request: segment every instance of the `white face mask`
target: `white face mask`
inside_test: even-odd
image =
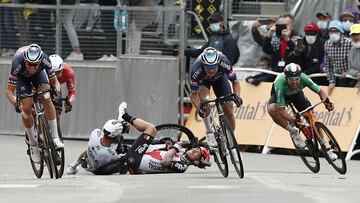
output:
[[[318,27],[322,30],[326,30],[328,26],[327,23],[328,22],[322,21],[317,21],[317,23]]]
[[[315,43],[314,42],[316,41],[316,36],[312,35],[305,35],[306,42],[311,45]]]
[[[220,22],[218,23],[211,23],[210,25],[210,29],[212,32],[216,32],[220,31],[221,27],[220,26]]]
[[[352,46],[355,48],[360,48],[360,41],[358,42],[352,42]]]
[[[351,26],[354,24],[354,23],[348,20],[349,21],[342,22],[344,30],[349,31],[350,31]]]
[[[335,43],[339,41],[340,39],[340,34],[334,34],[336,33],[332,34],[329,34],[330,40],[331,42]]]

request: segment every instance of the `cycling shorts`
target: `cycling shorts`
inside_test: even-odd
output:
[[[137,138],[129,150],[126,154],[125,159],[127,163],[128,167],[134,170],[137,170],[140,165],[142,158],[145,153],[149,147],[149,146],[153,141],[153,137],[143,133]]]
[[[311,106],[311,105],[310,101],[306,98],[303,91],[301,91],[297,93],[292,95],[286,96],[285,99],[287,104],[292,103],[299,112],[302,111]],[[268,100],[268,104],[276,103],[277,99],[277,96],[275,92],[274,88],[272,88],[271,93],[271,97],[269,101]]]
[[[222,75],[218,80],[212,81],[204,81],[202,82],[202,86],[206,86],[209,90],[211,86],[212,87],[215,94],[217,98],[228,95],[232,93],[232,90],[228,79],[226,75]],[[231,101],[232,101],[230,97],[228,100]]]

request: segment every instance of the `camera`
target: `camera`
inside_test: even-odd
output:
[[[279,37],[283,36],[282,35],[282,31],[285,29],[287,29],[287,25],[285,24],[277,24],[275,25],[276,27],[276,35]]]

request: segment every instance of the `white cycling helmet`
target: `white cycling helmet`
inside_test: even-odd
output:
[[[114,138],[118,137],[122,134],[123,128],[123,126],[121,122],[115,119],[110,119],[105,123],[103,127],[103,131],[104,133],[108,133],[108,137]]]
[[[63,70],[64,66],[63,68],[63,60],[60,56],[56,54],[53,54],[49,56],[50,61],[51,61],[52,66],[52,70],[53,68],[55,72],[57,72]]]

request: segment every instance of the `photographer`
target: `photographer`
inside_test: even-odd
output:
[[[270,28],[265,39],[263,49],[264,53],[269,54],[272,58],[273,63],[271,70],[278,72],[282,72],[285,66],[285,65],[289,63],[288,56],[294,51],[295,45],[295,40],[300,37],[296,37],[294,31],[293,27],[294,23],[294,17],[290,14],[282,14],[278,19],[276,23]]]

